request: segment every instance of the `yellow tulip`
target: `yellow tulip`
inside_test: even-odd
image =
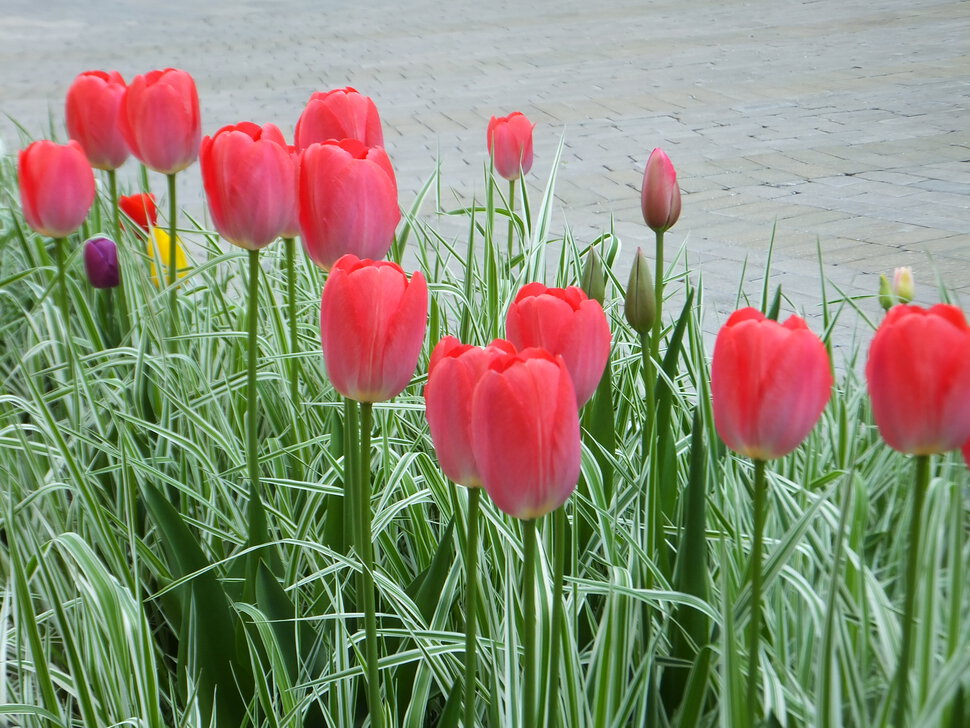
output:
[[[163,279],[167,284],[169,259],[171,247],[171,239],[169,233],[160,227],[152,227],[148,242],[147,250],[150,260],[150,274],[153,282],[156,286],[160,285],[156,269],[156,258],[161,261],[164,274]],[[176,256],[177,278],[183,278],[188,273],[188,264],[180,238],[176,237]]]

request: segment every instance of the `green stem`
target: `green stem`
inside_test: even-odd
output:
[[[119,268],[121,268],[120,259],[124,251],[122,251],[120,209],[118,205],[117,178],[116,170],[108,170],[108,176],[110,199],[112,208],[113,230],[114,235],[113,239],[117,246],[119,253]],[[119,342],[122,335],[128,331],[130,318],[125,287],[124,274],[121,270],[121,279],[119,285],[119,303],[120,309],[118,318],[119,326]]]
[[[75,361],[71,331],[66,276],[66,269],[64,248],[67,242],[66,238],[55,238],[55,257],[57,269],[57,305],[60,310],[63,328],[63,340],[66,369],[65,374],[65,381],[73,388],[73,415],[72,422],[77,426],[80,413],[80,395],[78,387],[78,378],[74,376]]]
[[[247,401],[246,418],[247,437],[246,442],[246,455],[249,483],[249,546],[266,542],[266,523],[265,512],[262,505],[259,472],[257,428],[258,407],[257,380],[257,330],[258,308],[259,250],[249,250],[248,331]]]
[[[565,545],[567,534],[565,508],[561,507],[555,511],[553,532],[554,546],[554,588],[551,623],[551,637],[547,709],[547,719],[541,723],[555,728],[559,722],[559,702],[560,688],[559,684],[560,668],[561,635],[563,616],[563,602],[565,559]]]
[[[177,217],[176,194],[176,173],[167,174],[168,186],[169,210],[169,238],[168,283],[170,287],[169,294],[169,335],[174,338],[177,334],[177,307],[178,303],[175,285],[177,278],[177,252],[176,221]]]
[[[656,241],[655,299],[655,316],[651,341],[651,354],[654,361],[659,361],[659,352],[662,327],[662,313],[664,282],[664,233],[660,231],[655,233]]]
[[[370,466],[370,448],[372,421],[372,403],[363,401],[360,405],[360,440],[358,508],[359,541],[358,545],[361,562],[361,590],[365,616],[365,641],[367,693],[372,728],[382,728],[384,722],[378,668],[378,643],[373,572],[374,568],[374,559],[372,533]]]
[[[755,460],[754,491],[754,528],[751,558],[751,616],[749,622],[749,665],[747,695],[748,727],[753,728],[756,722],[759,707],[758,694],[759,646],[762,616],[762,566],[763,534],[765,518],[766,496],[765,460]]]
[[[464,728],[473,728],[475,724],[475,709],[477,661],[477,642],[476,638],[478,587],[477,567],[478,555],[478,525],[481,488],[469,488],[469,493],[465,551],[465,567],[467,584],[466,605],[466,616],[464,694]]]
[[[298,328],[296,300],[295,238],[284,238],[285,245],[287,288],[287,300],[291,363],[289,373],[290,396],[293,407],[299,412],[301,408],[296,407],[299,400],[299,370],[298,361],[295,357],[299,349],[298,336]]]
[[[514,223],[515,199],[516,182],[512,179],[509,183],[508,212],[509,216],[508,223],[508,233],[507,237],[508,255],[507,266],[511,271],[511,263],[514,253],[515,228]]]
[[[895,728],[902,728],[908,724],[906,720],[908,707],[909,675],[912,651],[915,598],[920,547],[923,505],[930,478],[930,455],[918,455],[915,461],[915,485],[910,530],[910,538],[907,550],[906,587],[903,615],[902,634],[902,646],[897,671],[897,698],[894,722]]]
[[[523,521],[525,559],[524,570],[524,620],[522,634],[525,656],[524,695],[522,725],[529,726],[536,726],[536,693],[537,671],[536,639],[536,608],[535,585],[537,575],[536,560],[536,523],[535,518]]]

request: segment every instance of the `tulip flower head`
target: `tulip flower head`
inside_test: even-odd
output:
[[[649,158],[645,168],[641,193],[642,214],[646,223],[653,231],[660,233],[672,227],[678,221],[681,210],[681,198],[676,172],[668,156],[660,148],[655,148]]]
[[[807,436],[816,423],[830,397],[833,380],[825,347],[799,316],[791,316],[782,324],[767,318],[757,309],[745,308],[733,313],[717,335],[711,370],[711,390],[715,426],[721,438],[732,450],[756,460],[768,460],[781,457],[795,449]]]
[[[156,226],[158,217],[156,199],[153,193],[140,193],[133,195],[119,197],[118,204],[121,211],[145,232],[149,232],[151,228]]]
[[[636,332],[643,335],[652,330],[656,316],[656,301],[654,285],[652,280],[648,263],[640,248],[637,249],[627,286],[624,304],[624,314],[627,321]]]
[[[510,307],[506,317],[506,336],[518,350],[535,346],[562,356],[572,378],[578,405],[582,406],[591,398],[602,376],[609,357],[611,338],[609,325],[601,305],[596,301],[588,298],[579,287],[550,288],[540,283],[531,283],[521,289]]]
[[[163,174],[174,174],[190,166],[197,159],[201,138],[201,122],[198,93],[192,76],[183,70],[168,68],[136,76],[127,87],[122,106],[121,121],[122,133],[132,153],[150,169]]]
[[[323,290],[321,305],[321,332],[323,352],[328,375],[335,389],[345,397],[361,402],[386,401],[398,395],[408,384],[414,373],[426,331],[428,312],[427,282],[421,272],[415,272],[409,280],[398,264],[384,261],[362,260],[353,255],[345,255],[334,264]]]
[[[44,140],[34,142],[20,152],[18,158],[18,176],[21,201],[25,220],[30,227],[42,235],[54,238],[63,238],[78,229],[84,221],[94,201],[95,187],[93,171],[80,144],[73,140],[64,145]]]
[[[172,243],[170,235],[166,230],[158,227],[152,227],[150,233],[147,245],[147,252],[150,262],[150,277],[157,288],[168,281],[159,281],[156,268],[156,259],[160,261],[164,271],[167,267]],[[183,278],[188,273],[188,264],[180,238],[176,237],[176,258],[177,278]]]
[[[530,348],[519,352],[499,355],[491,361],[475,387],[472,399],[472,447],[483,486],[497,506],[511,516],[522,519],[535,519],[560,507],[574,491],[579,476],[581,447],[578,411],[571,377],[562,358],[541,349]]]
[[[895,297],[901,304],[908,304],[913,300],[915,293],[915,288],[912,270],[909,266],[904,267],[897,267],[894,271],[892,286],[892,290]]]
[[[533,130],[535,125],[521,112],[514,112],[506,117],[491,117],[487,129],[487,148],[492,157],[495,170],[504,178],[511,181],[530,171],[533,163]]]
[[[332,140],[355,139],[369,147],[384,146],[383,134],[380,116],[373,100],[350,87],[323,92],[315,92],[311,96],[295,127],[295,145],[301,151],[314,143],[320,143]]]
[[[69,136],[81,145],[92,167],[105,170],[114,170],[121,166],[129,156],[130,151],[121,131],[120,121],[122,104],[126,89],[123,77],[116,71],[87,71],[77,76],[68,90],[65,105],[65,121]]]
[[[455,337],[447,336],[441,339],[432,352],[430,360],[427,385],[425,389],[426,413],[435,449],[443,472],[453,482],[470,487],[481,487],[481,478],[472,447],[471,410],[474,389],[491,362],[500,356],[515,353],[514,347],[505,340],[497,339],[484,348],[460,343]]]
[[[299,166],[299,214],[301,237],[306,252],[317,265],[326,270],[345,254],[371,259],[382,259],[391,247],[400,215],[396,178],[388,156],[382,147],[368,147],[353,138],[313,145],[302,151]]]
[[[890,309],[871,342],[866,369],[866,374],[874,419],[884,440],[893,448],[901,452],[918,455],[941,453],[961,448],[970,438],[970,328],[961,310],[955,306],[939,304],[927,309],[912,305],[898,305]]]
[[[215,227],[225,239],[245,249],[257,250],[276,240],[291,225],[296,213],[295,163],[279,129],[270,123],[263,128],[250,122],[224,127],[211,137],[207,136],[201,141],[200,162],[204,188]]]
[[[84,265],[87,276],[92,286],[100,289],[117,287],[120,282],[120,275],[116,242],[106,237],[100,236],[87,240],[84,246]]]

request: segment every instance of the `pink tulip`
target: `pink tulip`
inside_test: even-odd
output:
[[[515,354],[498,355],[492,360],[474,390],[471,408],[472,447],[483,486],[497,506],[508,514],[521,519],[535,519],[560,507],[574,490],[580,471],[580,432],[576,399],[570,375],[562,358],[540,349],[527,349]]]
[[[384,146],[383,135],[379,113],[372,99],[350,87],[324,92],[313,93],[295,127],[295,145],[301,151],[314,143],[320,143],[332,140],[355,139],[369,147]]]
[[[678,220],[681,210],[681,197],[675,169],[666,154],[660,148],[655,148],[651,154],[646,165],[643,179],[641,203],[644,220],[649,227],[656,232],[663,232],[672,227]]]
[[[481,487],[481,479],[472,448],[471,413],[473,391],[489,364],[499,356],[516,353],[514,348],[508,341],[497,339],[485,348],[462,344],[455,337],[447,336],[440,341],[431,354],[427,385],[425,389],[426,414],[434,445],[442,471],[454,482],[470,487]]]
[[[491,117],[487,129],[487,144],[489,152],[492,156],[495,170],[504,178],[511,181],[530,171],[533,163],[533,132],[534,126],[522,112],[515,112],[505,117]]]
[[[721,438],[732,450],[756,460],[768,460],[780,457],[794,450],[807,436],[816,423],[830,397],[833,380],[825,347],[799,316],[791,316],[782,324],[767,318],[755,308],[745,308],[733,313],[717,335],[711,369],[711,391],[715,426]]]
[[[939,304],[927,309],[912,305],[897,305],[890,309],[871,342],[866,369],[866,374],[874,419],[884,440],[893,448],[901,452],[918,455],[941,453],[960,448],[970,439],[970,328],[961,310],[955,306]]]
[[[200,158],[203,183],[215,227],[229,241],[241,247],[252,250],[260,249],[277,239],[292,223],[296,208],[295,163],[279,129],[271,123],[262,128],[250,122],[223,127],[212,137],[202,139]]]
[[[185,71],[170,68],[163,70],[157,70],[135,77],[127,88],[122,106],[121,127],[125,139],[133,154],[149,168],[163,174],[174,174],[190,166],[198,156],[201,137],[201,123],[198,94],[192,76]]]
[[[602,376],[609,357],[611,338],[609,325],[601,305],[596,301],[588,298],[580,288],[573,286],[566,288],[549,288],[541,283],[531,283],[521,289],[509,309],[506,319],[506,335],[516,348],[538,347],[562,356],[573,380],[578,405],[582,406],[592,397]]]
[[[395,230],[400,218],[395,174],[385,151],[379,147],[368,147],[353,138],[312,145],[302,152],[299,165],[299,209],[301,238],[308,255],[320,268],[329,269],[341,256],[349,253],[362,258],[380,259],[386,255],[394,239]]]
[[[344,255],[334,265],[324,287],[321,304],[321,331],[323,352],[328,375],[335,389],[344,396],[362,402],[374,402],[392,399],[408,385],[416,367],[427,325],[428,297],[426,280],[420,272],[413,273],[410,280],[396,263],[382,261],[362,260],[353,255]]]
[[[43,140],[32,143],[18,154],[18,174],[20,194],[24,217],[28,225],[38,233],[54,238],[63,238],[78,229],[84,221],[94,201],[95,187],[93,171],[81,146],[77,141],[71,140],[65,145],[59,145],[51,141]]]
[[[68,90],[65,105],[66,126],[69,136],[80,143],[92,167],[107,170],[114,170],[121,166],[129,156],[130,151],[121,131],[120,121],[122,104],[126,89],[122,76],[116,71],[87,71],[77,76]]]

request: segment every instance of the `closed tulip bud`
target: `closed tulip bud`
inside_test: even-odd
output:
[[[911,305],[894,306],[887,314],[871,342],[866,369],[866,374],[874,419],[884,440],[893,448],[901,452],[918,455],[941,453],[961,448],[970,438],[970,328],[961,310],[955,306],[939,304],[927,309]]]
[[[643,216],[647,225],[656,232],[663,232],[672,227],[678,220],[681,210],[681,197],[675,169],[666,154],[660,148],[655,148],[651,154],[646,165],[643,179],[641,199]]]
[[[549,288],[540,283],[531,283],[521,289],[509,309],[506,319],[506,335],[518,350],[534,347],[542,348],[554,355],[561,355],[572,378],[578,406],[585,404],[592,396],[601,378],[609,357],[611,338],[609,325],[602,307],[598,302],[590,299],[577,287]]]
[[[257,250],[276,240],[292,223],[296,209],[295,163],[279,129],[271,124],[261,127],[249,121],[224,127],[211,137],[206,136],[201,142],[200,161],[203,184],[215,227],[224,238],[245,249]]]
[[[328,375],[335,389],[345,397],[362,402],[376,402],[392,399],[406,387],[414,373],[426,331],[428,312],[428,296],[426,280],[420,272],[415,272],[409,280],[398,264],[384,261],[362,260],[353,255],[345,255],[334,264],[323,290],[321,305],[321,331],[323,352]]]
[[[711,391],[715,426],[720,437],[732,450],[756,460],[768,460],[780,457],[794,450],[807,436],[816,423],[830,397],[833,380],[825,347],[799,316],[791,316],[782,324],[767,318],[757,309],[746,308],[733,313],[717,335],[711,369]]]
[[[434,446],[442,470],[453,482],[470,487],[481,487],[480,470],[474,458],[471,416],[472,398],[475,387],[491,362],[499,356],[516,353],[514,348],[508,341],[496,339],[486,348],[462,344],[456,337],[446,336],[436,345],[431,355],[425,392],[426,414]]]
[[[514,112],[506,117],[491,117],[487,129],[487,147],[493,159],[494,168],[501,176],[510,181],[517,179],[522,174],[527,174],[533,165],[533,132],[534,126],[522,112]]]
[[[133,195],[119,197],[118,202],[120,210],[136,224],[146,232],[157,225],[158,214],[155,195],[151,193],[141,193]]]
[[[92,167],[107,170],[114,170],[121,166],[129,156],[130,151],[121,131],[120,122],[122,104],[126,88],[123,78],[117,71],[87,71],[77,76],[68,90],[65,105],[65,121],[69,136],[81,145]]]
[[[571,378],[562,358],[540,349],[527,349],[518,353],[498,356],[489,364],[474,390],[472,401],[472,446],[484,488],[497,506],[511,516],[522,519],[535,519],[561,506],[574,490],[579,476],[581,447],[578,414]]]
[[[323,92],[315,92],[311,96],[295,127],[295,144],[298,150],[306,149],[312,144],[332,140],[355,139],[368,147],[385,146],[380,116],[373,100],[350,87]]]
[[[18,177],[20,194],[24,217],[28,225],[38,233],[54,238],[63,238],[78,229],[84,221],[93,203],[95,195],[95,185],[93,171],[79,143],[71,139],[65,146],[44,140],[32,143],[18,154]]]
[[[595,249],[591,249],[588,254],[584,266],[581,282],[581,288],[589,298],[596,301],[602,305],[605,300],[605,274],[602,261]]]
[[[641,249],[637,248],[628,283],[624,304],[624,310],[625,318],[634,330],[642,336],[649,332],[654,324],[656,313],[656,303],[654,285],[651,278],[649,264]]]
[[[884,273],[880,275],[878,298],[881,307],[888,312],[891,307],[896,303],[890,283]]]
[[[299,212],[301,239],[307,253],[316,264],[326,270],[345,254],[371,259],[384,258],[393,242],[395,230],[400,218],[397,196],[396,176],[384,148],[368,147],[353,138],[312,145],[302,152],[299,165]]]
[[[150,262],[150,277],[157,287],[168,281],[160,281],[157,274],[155,261],[160,259],[163,271],[167,268],[172,243],[169,232],[158,227],[153,227],[150,232],[147,245],[147,252]],[[177,278],[181,278],[187,275],[188,264],[180,238],[175,237]]]
[[[115,242],[105,237],[96,237],[86,241],[84,248],[84,265],[87,276],[92,286],[96,288],[110,288],[117,287],[120,282],[120,277],[117,248]]]
[[[897,267],[894,271],[892,286],[893,292],[898,302],[905,304],[910,303],[914,297],[914,281],[912,271],[910,267]]]
[[[191,165],[198,156],[201,139],[201,123],[198,94],[192,76],[183,70],[168,68],[136,76],[127,87],[121,113],[121,130],[132,153],[150,169],[163,174],[174,174]]]

